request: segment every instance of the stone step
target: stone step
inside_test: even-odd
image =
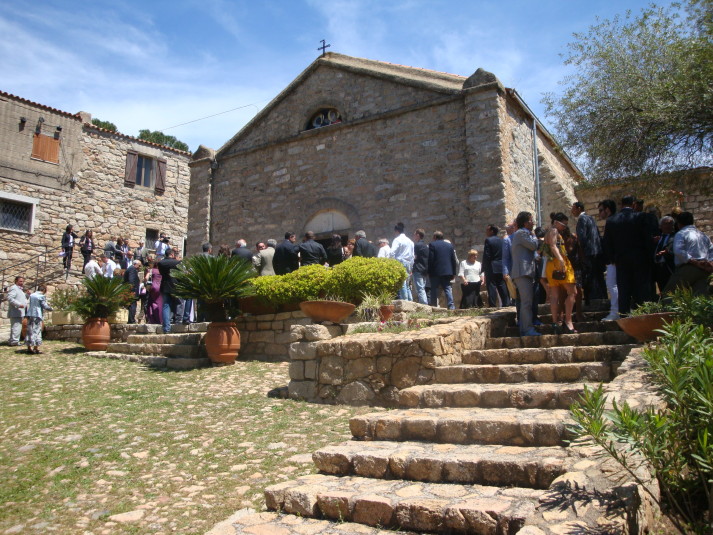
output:
[[[618,324],[614,322],[585,321],[587,322],[575,322],[575,328],[580,333],[602,332],[613,331],[620,331]],[[558,327],[548,323],[534,327],[537,331],[544,335],[558,334]],[[519,337],[519,327],[512,325],[506,328],[504,334],[505,337]]]
[[[521,446],[563,446],[569,434],[565,426],[572,423],[568,410],[559,410],[500,408],[489,409],[477,408],[464,409],[460,408],[448,408],[446,409],[403,409],[372,413],[351,418],[349,424],[352,435],[357,439],[399,441],[425,441],[454,444],[495,444]]]
[[[111,342],[107,348],[107,352],[118,353],[145,355],[166,356],[188,358],[200,358],[205,357],[205,347],[201,345],[148,344],[139,343],[117,342]]]
[[[384,535],[394,535],[394,531],[368,527],[361,524],[350,522],[324,520],[284,514],[278,512],[241,510],[209,531],[206,535],[242,535],[246,534],[279,535]],[[415,532],[398,531],[398,535],[416,535]]]
[[[379,479],[402,479],[438,483],[451,483],[525,487],[541,489],[547,489],[554,479],[567,471],[569,458],[566,448],[556,447],[539,448],[493,445],[463,445],[410,442],[373,441],[367,443],[355,440],[317,450],[312,456],[315,465],[322,472],[332,475],[351,475]]]
[[[496,349],[505,348],[509,349],[522,348],[535,348],[542,347],[546,348],[558,346],[591,346],[612,344],[616,345],[633,343],[635,340],[625,333],[621,331],[610,331],[608,332],[595,332],[558,335],[554,334],[538,336],[518,337],[508,337],[488,338],[485,342],[485,349]]]
[[[168,356],[147,355],[137,354],[120,353],[107,351],[95,351],[85,353],[91,357],[130,361],[128,362],[135,362],[156,368],[176,370],[188,370],[211,366],[211,361],[207,358],[188,358]]]
[[[167,344],[190,345],[198,345],[204,337],[204,333],[198,332],[194,333],[175,334],[173,333],[167,334],[133,334],[128,336],[127,343],[134,344]]]
[[[444,384],[483,383],[522,383],[553,382],[557,383],[577,381],[588,382],[608,382],[612,377],[612,364],[608,362],[584,362],[582,363],[565,363],[474,365],[469,364],[448,366],[440,366],[435,368],[433,382]]]
[[[476,407],[485,408],[548,409],[568,409],[584,390],[584,383],[529,383],[513,385],[487,384],[438,384],[415,386],[401,390],[398,395],[398,405],[404,408]]]
[[[586,311],[583,313],[585,322],[595,321],[603,323],[616,323],[614,322],[602,322],[601,320],[609,314],[609,308],[593,311]],[[549,305],[547,305],[545,311],[541,308],[545,305],[540,305],[541,311],[538,315],[539,320],[544,324],[551,324],[553,321]],[[573,314],[573,320],[574,318],[575,314]]]
[[[340,477],[319,474],[300,477],[296,480],[274,485],[264,490],[268,510],[278,510],[304,517],[320,517],[374,526],[437,533],[470,533],[475,534],[516,533],[535,509],[544,491],[514,487],[506,488],[472,485],[421,483],[400,480],[383,481],[351,476]]]
[[[464,364],[490,364],[494,365],[507,364],[567,363],[578,362],[613,361],[622,361],[637,344],[624,344],[622,345],[572,346],[528,348],[472,350],[463,352],[461,359]]]

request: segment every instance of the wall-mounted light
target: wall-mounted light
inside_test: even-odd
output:
[[[20,122],[22,123],[26,123],[27,121],[26,117],[22,116],[21,118],[20,116]]]
[[[75,187],[78,182],[78,178],[76,176],[72,175],[69,180],[71,187]]]
[[[57,126],[56,129],[56,131],[61,132],[62,130],[62,126]]]
[[[41,132],[42,125],[45,121],[43,117],[40,117],[36,126],[36,130],[35,128],[37,134],[40,134]]]

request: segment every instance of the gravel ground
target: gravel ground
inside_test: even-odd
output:
[[[64,342],[44,342],[42,355],[28,355],[16,348],[0,346],[0,393],[0,533],[135,534],[204,533],[239,509],[264,510],[263,488],[274,483],[314,472],[310,453],[319,447],[348,439],[348,417],[375,410],[367,407],[322,406],[269,397],[267,393],[288,383],[288,364],[240,360],[235,366],[179,372],[157,371],[134,363],[86,357],[83,347]]]

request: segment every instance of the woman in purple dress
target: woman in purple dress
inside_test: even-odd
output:
[[[151,324],[161,324],[162,316],[162,299],[160,290],[161,284],[161,275],[153,259],[149,260],[144,281],[148,293],[148,297],[146,307],[146,323]]]

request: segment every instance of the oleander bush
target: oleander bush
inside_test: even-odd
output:
[[[71,310],[71,306],[85,293],[84,287],[69,287],[65,288],[59,288],[54,290],[49,298],[50,303],[54,310],[59,311],[67,311]]]
[[[663,335],[658,342],[645,348],[644,357],[649,365],[653,381],[667,406],[663,410],[631,408],[626,402],[620,405],[613,401],[613,410],[605,410],[606,398],[601,385],[593,390],[585,388],[580,400],[570,408],[576,424],[572,429],[576,436],[598,446],[616,461],[647,490],[637,470],[644,466],[658,482],[661,493],[660,499],[651,495],[682,532],[709,533],[713,530],[713,331],[710,327],[713,323],[683,322],[677,319],[661,331]],[[710,311],[704,301],[712,302],[711,298],[692,299],[697,309],[690,313],[698,318]]]

